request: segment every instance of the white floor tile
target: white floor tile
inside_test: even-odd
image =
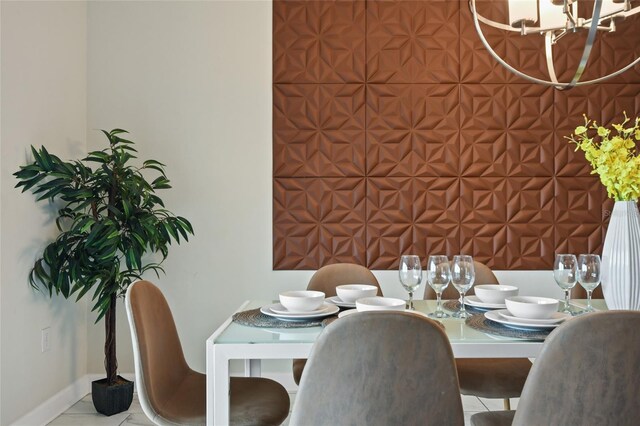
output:
[[[130,414],[128,412],[124,412],[110,416],[106,416],[97,413],[89,414],[62,414],[47,425],[51,426],[118,426],[124,422]]]
[[[138,398],[135,394],[131,405],[127,412],[134,414],[144,414],[140,403]]]
[[[135,413],[130,415],[126,419],[121,425],[124,426],[134,425],[139,426],[154,426],[154,423],[147,418],[145,414],[139,413]]]
[[[138,426],[151,426],[152,422],[146,417],[142,411],[137,395],[134,395],[134,399],[130,408],[127,412],[117,414],[109,417],[96,413],[93,404],[90,393],[71,407],[64,413],[52,421],[49,425],[54,426]],[[500,410],[504,409],[502,399],[496,399],[478,398],[466,395],[461,395],[465,418],[465,425],[470,425],[470,417],[477,412]],[[292,412],[297,393],[291,391],[289,395],[291,403],[290,408]],[[512,409],[517,408],[518,398],[511,399]],[[290,419],[290,415],[283,424],[288,425]]]
[[[489,411],[500,411],[504,409],[503,399],[485,398],[479,398],[480,401],[486,406]],[[511,409],[516,410],[519,398],[510,398],[511,405]]]
[[[96,412],[95,408],[89,394],[89,399],[84,398],[75,404],[66,411],[65,410],[65,414],[95,414]]]
[[[487,411],[487,408],[485,406],[477,397],[469,395],[461,395],[463,408],[464,411],[475,412],[483,411]]]

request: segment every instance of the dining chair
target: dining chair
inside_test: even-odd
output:
[[[147,281],[138,281],[129,286],[126,295],[126,309],[130,327],[133,347],[137,393],[144,413],[153,422],[158,425],[203,425],[206,420],[206,375],[192,370],[186,362],[171,311],[164,296],[158,287]],[[235,425],[280,425],[288,415],[290,403],[288,393],[278,382],[262,378],[234,378],[230,379],[230,424]]]
[[[472,416],[471,421],[474,426],[505,425],[630,425],[637,425],[640,418],[640,405],[636,394],[640,377],[640,311],[609,311],[587,314],[568,320],[550,334],[534,364],[515,411],[484,412]]]
[[[336,296],[336,287],[340,285],[349,284],[368,284],[378,287],[378,295],[382,296],[382,291],[376,278],[370,270],[363,266],[351,263],[339,263],[324,266],[317,270],[313,275],[308,283],[307,290],[323,291],[326,297]],[[298,385],[306,363],[305,359],[294,359],[292,364],[294,381]]]
[[[587,299],[587,293],[585,289],[578,283],[571,289],[570,294],[570,299]],[[602,291],[602,285],[600,285],[593,291],[592,296],[593,299],[605,299]]]
[[[326,425],[464,425],[464,417],[451,346],[442,328],[435,322],[421,315],[402,312],[363,312],[336,320],[323,330],[313,347],[294,404],[290,424],[307,426]]]
[[[462,394],[486,398],[503,398],[505,411],[510,409],[510,398],[516,398],[520,396],[532,364],[527,358],[459,358],[455,360]],[[474,285],[487,284],[499,284],[498,279],[489,267],[478,261],[474,261],[474,267],[476,275]],[[443,293],[443,299],[459,299],[459,294],[451,283]],[[424,298],[431,300],[436,298],[436,294],[427,284]],[[466,295],[474,295],[473,286]]]

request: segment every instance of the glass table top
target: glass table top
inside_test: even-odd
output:
[[[249,344],[272,343],[313,343],[322,331],[322,327],[297,328],[262,328],[246,326],[231,322],[214,341],[215,344]],[[465,324],[464,320],[452,318],[438,320],[444,324],[446,333],[451,343],[463,344],[468,343],[482,343],[527,342],[522,339],[508,338],[487,334],[469,327]],[[418,300],[413,302],[417,311],[424,313],[429,313],[435,310],[436,302],[431,300]],[[242,310],[248,310],[271,304],[273,301],[250,301]],[[606,310],[606,305],[603,300],[593,300],[594,309]],[[583,300],[574,302],[576,306],[585,307]]]

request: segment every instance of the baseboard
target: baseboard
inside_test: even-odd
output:
[[[80,378],[48,399],[37,407],[13,423],[12,426],[27,426],[46,425],[79,401],[91,391],[91,382],[103,378],[105,374],[88,374]],[[133,373],[121,373],[120,375],[128,380],[133,380],[135,376]]]
[[[88,384],[86,376],[83,376],[65,388],[13,423],[13,426],[24,426],[45,425],[54,419],[84,397],[87,393]]]

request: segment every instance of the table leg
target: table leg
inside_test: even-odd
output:
[[[207,346],[207,426],[222,425],[229,425],[229,397],[230,391],[229,386],[229,358],[224,354],[220,348],[211,344],[211,348]]]
[[[245,359],[244,362],[245,377],[261,377],[261,359]]]

